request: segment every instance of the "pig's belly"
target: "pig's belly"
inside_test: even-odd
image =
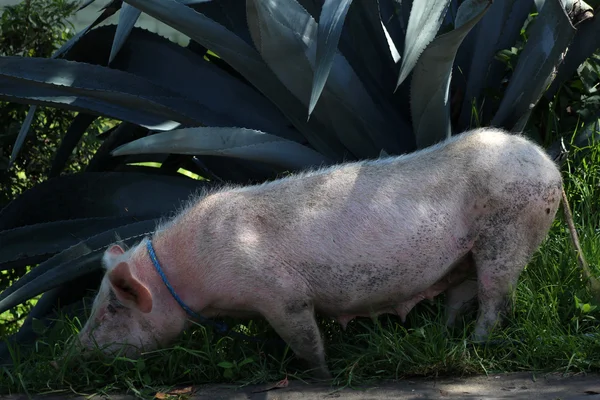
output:
[[[302,269],[308,275],[315,302],[315,308],[322,314],[337,318],[343,325],[356,316],[367,316],[390,313],[399,315],[403,320],[414,305],[426,298],[430,299],[465,279],[470,265],[464,262],[470,249],[470,244],[459,248],[447,249],[437,248],[437,252],[428,254],[405,254],[401,257],[391,257],[379,264],[364,262],[348,265],[315,265]],[[372,259],[366,256],[365,260]]]
[[[386,312],[398,312],[410,308],[421,299],[435,295],[444,284],[440,282],[473,247],[477,231],[477,215],[464,214],[462,201],[451,201],[452,205],[439,212],[432,204],[423,201],[418,203],[411,202],[387,207],[379,206],[367,214],[359,207],[342,207],[337,217],[333,218],[326,213],[316,213],[292,226],[286,234],[281,235],[281,248],[290,249],[283,256],[282,264],[293,266],[301,281],[307,282],[317,311],[333,317],[376,314]],[[443,212],[448,209],[457,211]]]

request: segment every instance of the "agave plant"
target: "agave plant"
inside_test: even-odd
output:
[[[0,313],[43,293],[14,339],[23,344],[35,338],[31,321],[46,318],[58,307],[79,303],[87,290],[97,288],[101,274],[99,260],[104,249],[118,237],[129,245],[153,229],[156,219],[173,211],[180,202],[201,186],[229,182],[244,184],[272,179],[285,172],[352,160],[404,153],[431,145],[476,124],[498,126],[517,131],[525,127],[533,108],[545,93],[552,95],[600,45],[600,21],[585,2],[573,0],[374,0],[370,1],[330,0],[114,0],[104,8],[97,20],[66,43],[50,58],[0,57],[0,99],[32,105],[13,149],[12,160],[18,153],[38,104],[78,111],[53,161],[48,180],[23,194],[0,211],[0,269],[36,266],[0,294]],[[100,137],[104,141],[84,172],[61,176],[67,158],[87,128],[98,117],[109,117],[120,122]],[[190,37],[189,45],[180,46],[152,32],[133,27],[142,11]],[[497,54],[517,47],[516,65],[508,67]],[[105,18],[119,11],[118,25],[95,27]],[[191,179],[180,171],[190,171],[202,179]],[[158,169],[144,163],[159,163]],[[44,198],[43,208],[35,205]]]

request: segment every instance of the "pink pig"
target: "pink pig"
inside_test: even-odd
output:
[[[130,344],[129,356],[167,345],[189,326],[188,315],[169,291],[150,258],[146,240],[150,240],[168,283],[186,306],[206,318],[225,315],[243,318],[264,317],[299,358],[306,359],[318,377],[330,377],[323,344],[314,312],[337,319],[343,325],[356,316],[371,316],[392,312],[404,318],[416,303],[448,290],[448,324],[452,325],[464,302],[478,298],[479,308],[473,339],[486,340],[522,270],[549,231],[561,199],[562,177],[556,165],[541,148],[523,137],[492,129],[479,129],[458,135],[424,150],[402,156],[348,163],[303,173],[255,186],[221,188],[193,200],[173,220],[160,224],[153,234],[128,251],[114,244],[103,255],[105,274],[90,317],[78,337],[86,349],[97,343],[108,353]]]

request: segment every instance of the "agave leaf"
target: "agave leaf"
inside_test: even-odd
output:
[[[542,9],[530,31],[528,40],[520,56],[499,108],[492,121],[492,125],[503,127],[510,130],[521,131],[525,125],[531,113],[532,109],[552,81],[555,69],[560,62],[575,33],[575,29],[565,11],[560,0],[547,1]]]
[[[140,219],[154,218],[173,211],[195,191],[210,186],[210,182],[195,180],[182,176],[168,176],[126,172],[79,172],[50,179],[29,189],[5,206],[0,212],[0,231],[35,224],[72,219],[108,217],[130,217]],[[152,196],[148,196],[148,188],[152,188]],[[44,199],[43,207],[39,206],[40,199]]]
[[[263,2],[248,0],[246,4],[248,24],[254,44],[261,56],[283,84],[308,108],[310,95],[310,90],[313,74],[314,56],[311,61],[311,51],[316,52],[315,37],[316,39],[317,24],[305,10],[295,1],[284,1]],[[327,108],[327,105],[316,107],[317,112]],[[324,90],[327,92],[332,82],[328,82]]]
[[[58,176],[62,171],[76,146],[85,132],[97,117],[96,116],[84,113],[79,113],[72,121],[57,150],[48,175],[50,177]]]
[[[558,68],[558,72],[550,88],[545,94],[547,98],[552,98],[560,86],[572,77],[576,72],[580,65],[594,53],[600,46],[600,16],[596,15],[593,19],[588,20],[581,23],[569,48],[564,61]]]
[[[248,23],[255,45],[269,66],[294,95],[308,107],[316,55],[316,39],[317,25],[313,18],[302,8],[296,0],[276,0],[265,2],[254,0],[247,0]],[[357,157],[362,158],[376,157],[382,147],[389,152],[395,152],[399,149],[395,127],[388,123],[342,54],[336,51],[332,68],[334,73],[329,76],[321,95],[321,101],[312,112],[319,120],[330,121],[332,129],[337,135],[338,140]]]
[[[495,47],[494,54],[497,54],[500,50],[510,49],[520,37],[523,26],[531,11],[535,11],[533,0],[514,1],[512,10],[502,29],[502,33],[499,37]],[[498,92],[500,88],[504,86],[503,81],[508,74],[511,74],[504,63],[493,58],[490,65],[489,70],[484,87]],[[495,113],[498,109],[500,100],[493,96],[486,96],[483,102],[481,123],[485,125],[489,124]]]
[[[415,66],[420,56],[430,43],[436,36],[443,22],[450,0],[432,0],[430,1],[413,1],[412,8],[408,23],[402,60],[399,76],[396,86],[396,89],[400,86]]]
[[[91,4],[95,2],[95,0],[86,0],[81,3],[77,10],[78,11],[79,11],[85,8]]]
[[[59,58],[69,50],[76,43],[89,31],[94,27],[102,22],[111,16],[115,13],[117,9],[113,8],[107,8],[100,16],[93,21],[90,25],[83,29],[72,37],[53,53],[52,58]]]
[[[192,8],[224,27],[248,44],[252,46],[252,42],[246,20],[245,2],[238,0],[220,0],[199,4],[195,4]]]
[[[100,262],[103,252],[107,246],[116,241],[116,234],[126,245],[130,245],[152,232],[156,224],[156,220],[146,220],[107,231],[87,239],[47,260],[39,265],[14,283],[0,294],[0,314],[36,296],[72,280],[101,268]]]
[[[205,107],[190,99],[186,99],[176,92],[129,73],[89,64],[54,59],[11,57],[0,57],[0,93],[1,97],[16,97],[15,101],[32,100],[39,104],[47,102],[59,104],[65,108],[88,110],[136,123],[156,130],[171,129],[179,123],[183,123],[196,125],[200,122],[211,123],[210,120],[221,120],[212,112],[207,112]],[[144,121],[143,116],[147,116],[148,121]],[[133,117],[128,117],[129,112]]]
[[[177,127],[180,123],[172,119],[159,117],[154,113],[146,112],[140,105],[146,102],[142,99],[137,98],[131,99],[124,95],[120,101],[129,103],[127,107],[123,106],[117,107],[111,103],[110,99],[103,99],[99,102],[97,98],[89,98],[81,94],[81,89],[78,95],[67,93],[64,87],[55,88],[39,86],[35,83],[26,86],[0,77],[0,99],[7,101],[20,103],[42,105],[82,112],[124,120],[157,130],[167,130]],[[99,93],[91,93],[97,97]],[[112,97],[117,96],[112,92]]]
[[[133,141],[117,148],[111,153],[115,156],[135,154],[156,153],[190,154],[195,155],[216,155],[270,163],[293,169],[300,169],[329,162],[325,157],[311,149],[290,141],[259,131],[242,128],[226,128],[200,127],[175,130],[157,134]]]
[[[546,0],[534,0],[535,5],[538,13],[542,11],[544,4],[545,6]]]
[[[181,3],[187,5],[191,5],[210,2],[213,0],[177,0]]]
[[[455,23],[455,29],[436,38],[427,48],[420,58],[414,69],[411,85],[411,107],[413,124],[418,148],[424,148],[451,136],[449,100],[449,88],[453,62],[458,48],[467,34],[484,15],[491,4],[491,0],[465,0],[459,8]]]
[[[21,128],[14,145],[9,162],[9,169],[16,159],[25,140],[28,135],[31,124],[37,110],[37,105],[32,105],[28,111],[26,118]],[[94,24],[91,25],[79,32],[62,45],[59,49],[54,52],[51,58],[58,58],[74,45],[77,41],[81,39],[85,34]]]
[[[29,108],[27,115],[20,129],[19,133],[13,146],[10,159],[9,158],[8,168],[11,168],[12,164],[15,162],[19,152],[27,136],[36,111],[36,106],[34,105]]]
[[[384,24],[398,54],[394,61],[394,71],[391,83],[386,86],[386,92],[391,92],[393,97],[392,102],[396,111],[402,118],[408,127],[398,126],[398,131],[410,133],[411,141],[410,149],[404,149],[403,153],[416,150],[411,122],[410,99],[410,81],[405,79],[398,87],[397,84],[402,57],[401,55],[405,50],[406,44],[406,32],[413,0],[379,0],[382,24]],[[396,86],[396,89],[390,91],[389,88]]]
[[[246,0],[248,24],[253,41],[260,54],[277,77],[307,109],[309,104],[316,51],[316,37],[317,25],[311,15],[294,0],[286,1],[277,0],[268,2]],[[348,159],[367,157],[376,151],[374,143],[370,140],[365,140],[364,133],[359,124],[353,124],[354,116],[337,106],[331,87],[335,85],[336,72],[326,84],[321,95],[321,100],[312,112],[313,118],[324,122],[327,128],[322,132],[323,136],[336,138],[348,150],[342,150],[342,154],[349,151],[351,155],[345,154]]]
[[[126,3],[122,5],[119,16],[119,19],[110,55],[109,60],[110,65],[123,45],[139,17],[141,13],[141,11]]]
[[[300,103],[285,87],[269,69],[255,49],[222,26],[190,8],[173,0],[125,0],[130,4],[151,16],[172,27],[209,49],[234,68],[277,106],[297,129],[305,136],[311,145],[321,153],[331,158],[338,159],[344,154],[343,147],[335,140],[322,133],[327,129],[321,121],[306,121],[306,115]]]
[[[81,240],[116,227],[136,222],[137,218],[131,216],[120,217],[82,218],[78,219],[57,221],[25,226],[8,230],[0,231],[0,267],[5,263],[11,262],[20,259],[43,255],[52,255],[76,244]]]
[[[309,105],[309,117],[312,112],[322,91],[332,66],[346,15],[353,0],[325,0],[322,9],[318,25],[317,40],[316,68],[314,75],[311,95]]]
[[[403,9],[408,7],[409,11],[412,4],[406,4],[411,2],[400,0],[379,0],[379,5],[381,16],[381,23],[385,26],[390,38],[393,42],[395,47],[399,53],[403,52],[404,46],[404,39],[406,35],[406,31],[408,19],[404,20],[404,16]],[[394,62],[398,62],[401,58],[400,54],[398,54],[398,59]]]
[[[216,113],[222,115],[227,123],[216,124],[214,120],[211,126],[239,126],[266,131],[300,143],[306,143],[306,139],[294,128],[277,107],[253,87],[228,73],[189,49],[180,46],[163,37],[139,28],[133,28],[121,52],[112,63],[111,68],[123,70],[170,88],[187,97],[197,101]],[[67,59],[95,64],[107,57],[110,50],[110,41],[115,31],[114,25],[100,27],[91,32],[66,54]]]
[[[34,117],[37,109],[37,105],[32,105],[28,111],[28,113],[15,142],[9,162],[9,168],[11,167],[19,153],[25,139],[29,133],[30,124]],[[58,58],[66,52],[86,34],[89,30],[109,17],[114,13],[107,10],[100,15],[94,22],[73,36],[58,49],[53,54],[51,58]],[[80,7],[79,10],[83,9],[93,2],[95,0],[90,0]]]
[[[127,160],[115,160],[110,154],[111,151],[123,144],[148,135],[149,131],[146,129],[137,125],[126,122],[123,122],[112,129],[109,135],[104,140],[89,162],[86,171],[93,172],[115,170],[119,164],[121,168],[126,164]]]
[[[29,130],[37,109],[37,105],[32,105],[27,112],[27,116],[15,141],[8,165],[9,169],[17,158],[28,134],[29,136]],[[58,50],[56,50],[52,56],[52,58],[58,58],[74,45],[92,26],[93,24],[78,33],[61,46]]]
[[[390,89],[396,82],[398,70],[393,54],[398,58],[400,57],[395,46],[382,21],[382,17],[379,5],[381,0],[354,2],[348,12],[345,22],[345,26],[340,40],[339,49],[358,76],[373,100],[381,109],[384,115],[404,115],[395,102],[397,97]],[[411,127],[401,118],[399,121],[390,120],[390,124],[395,125],[399,123],[407,126],[397,126],[397,131],[402,132],[412,137]],[[402,148],[401,152],[406,152],[413,149]],[[406,113],[406,120],[411,117]]]
[[[388,30],[384,24],[382,23],[381,27],[386,39],[387,45],[388,43],[388,48],[392,57],[394,64],[400,61],[401,57],[397,48]]]
[[[497,38],[494,47],[495,52],[505,49],[507,49],[514,45],[521,35],[521,30],[531,11],[533,11],[533,0],[524,0],[520,1],[516,0],[503,0],[508,3],[512,3],[509,10],[505,9],[505,19],[501,29],[502,33],[495,38]]]
[[[466,90],[461,109],[460,122],[461,126],[468,127],[471,116],[471,104],[474,99],[478,106],[481,99],[482,91],[486,83],[490,66],[499,62],[494,59],[496,52],[514,43],[532,4],[532,0],[497,0],[492,5],[478,26],[476,40],[471,63],[468,74]],[[495,88],[500,86],[499,77],[489,86]],[[511,42],[506,42],[509,37]]]
[[[231,63],[234,67],[245,62],[246,68],[240,69],[258,74],[265,69],[265,65],[255,51],[236,36],[223,27],[190,8],[173,0],[128,0],[127,3],[156,18],[192,38],[219,55],[223,59],[236,61]],[[188,34],[193,32],[193,36]]]

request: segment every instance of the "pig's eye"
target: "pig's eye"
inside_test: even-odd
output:
[[[115,314],[117,310],[116,309],[112,304],[108,304],[107,309],[110,314]]]

